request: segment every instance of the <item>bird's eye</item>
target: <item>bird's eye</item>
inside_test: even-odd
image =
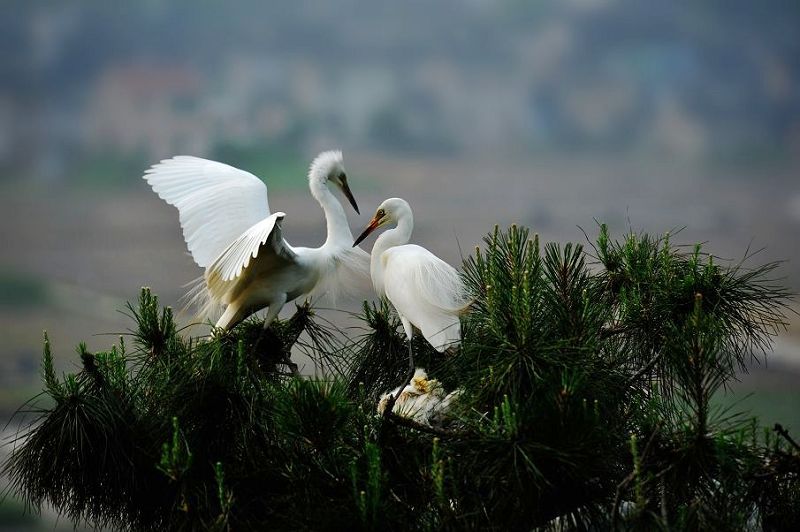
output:
[[[384,217],[385,215],[385,210],[383,209],[379,209],[377,212],[377,217],[380,218]]]

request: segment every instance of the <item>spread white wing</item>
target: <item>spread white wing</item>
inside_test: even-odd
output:
[[[143,177],[160,197],[168,203],[177,207],[185,241],[194,260],[198,265],[205,268],[212,264],[233,242],[256,225],[269,219],[270,215],[266,185],[253,174],[222,163],[191,156],[177,156],[162,161],[149,168]]]

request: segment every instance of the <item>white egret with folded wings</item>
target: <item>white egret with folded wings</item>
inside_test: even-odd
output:
[[[378,237],[371,252],[370,272],[375,290],[380,297],[386,297],[398,313],[408,340],[410,372],[414,371],[412,344],[413,327],[418,328],[427,341],[438,351],[443,352],[449,348],[458,346],[461,339],[460,315],[469,304],[466,288],[457,271],[451,266],[425,248],[409,243],[413,227],[413,215],[409,204],[401,198],[389,198],[382,203],[365,229],[352,245],[357,245],[378,227],[390,224],[397,224],[394,228],[385,232]]]

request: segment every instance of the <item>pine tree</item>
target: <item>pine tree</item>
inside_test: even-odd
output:
[[[91,353],[80,345],[81,371],[58,377],[46,337],[42,367],[45,400],[28,406],[37,415],[3,467],[15,493],[35,509],[47,502],[75,522],[133,530],[196,529],[377,530],[800,529],[800,447],[783,427],[760,427],[756,419],[717,408],[712,400],[748,363],[765,359],[773,336],[785,328],[791,294],[772,278],[778,265],[725,265],[698,246],[687,250],[662,237],[631,233],[614,242],[604,225],[590,251],[579,245],[541,244],[523,228],[513,226],[506,231],[496,229],[464,264],[463,275],[475,300],[463,319],[463,342],[457,354],[443,357],[418,336],[413,340],[416,361],[429,374],[414,383],[439,402],[429,417],[376,409],[382,394],[408,382],[405,339],[387,303],[364,304],[362,334],[350,338],[302,305],[291,319],[276,322],[266,341],[260,341],[261,323],[253,317],[233,330],[207,338],[188,338],[178,332],[171,312],[146,288],[129,310],[135,327],[131,337],[106,352]],[[298,376],[291,360],[292,349],[304,351],[317,364],[317,376]]]

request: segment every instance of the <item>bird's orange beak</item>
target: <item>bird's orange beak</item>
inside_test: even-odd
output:
[[[360,212],[355,199],[349,187],[345,176],[342,179],[342,183],[341,187],[344,194],[350,203],[353,207],[357,214],[360,214]]]
[[[372,232],[379,226],[381,221],[381,217],[376,214],[370,221],[364,230],[356,239],[353,244],[353,247],[355,247],[360,243]]]

